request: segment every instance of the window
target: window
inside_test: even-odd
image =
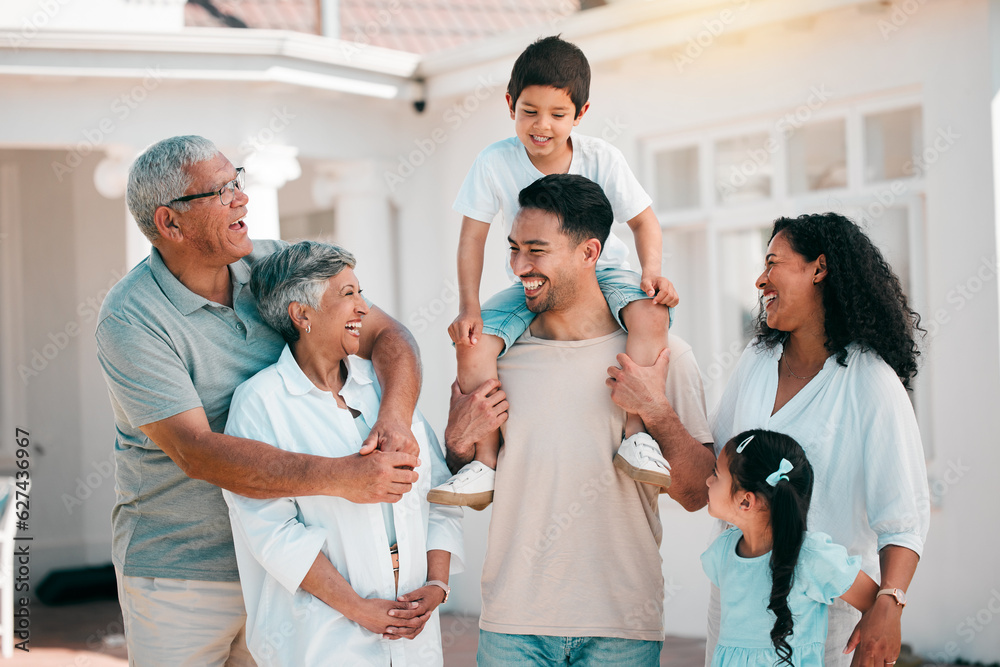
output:
[[[768,134],[762,132],[718,140],[715,144],[714,174],[715,178],[716,201],[721,204],[739,204],[768,199],[772,193],[771,154],[768,150]]]
[[[921,133],[922,123],[922,114],[920,106],[866,115],[864,120],[865,148],[864,181],[869,183],[909,177],[914,175],[908,165],[912,165],[913,157],[921,154],[923,149]]]
[[[843,188],[847,186],[847,155],[845,121],[842,117],[838,119],[807,124],[792,133],[788,140],[788,167],[789,193],[799,194],[836,188]]]
[[[700,207],[698,183],[699,164],[697,146],[658,152],[655,157],[656,186],[655,190],[657,207],[662,210],[680,210]]]
[[[788,116],[778,109],[771,120],[735,120],[730,125],[647,140],[646,155],[647,182],[656,186],[656,213],[664,227],[664,272],[676,285],[682,301],[672,330],[693,345],[706,378],[708,405],[715,405],[752,333],[759,306],[754,280],[760,274],[773,220],[780,216],[832,210],[847,216],[863,227],[897,273],[913,308],[923,313],[922,263],[923,185],[908,167],[922,151],[922,114],[918,99],[872,99],[839,107],[828,105],[822,113],[790,128],[775,121]],[[917,377],[914,399],[919,406],[928,404]]]

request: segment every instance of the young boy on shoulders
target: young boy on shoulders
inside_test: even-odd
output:
[[[545,276],[516,279],[508,262],[507,275],[515,284],[480,305],[479,296],[488,226],[501,211],[505,233],[509,234],[517,212],[519,191],[543,176],[560,173],[580,174],[599,184],[612,204],[617,222],[626,222],[634,234],[642,275],[628,269],[626,245],[612,232],[601,254],[596,273],[613,315],[628,333],[626,352],[637,364],[651,366],[667,343],[669,309],[679,301],[672,284],[661,275],[662,238],[660,226],[650,206],[651,200],[632,173],[619,150],[601,139],[570,133],[589,109],[590,66],[581,49],[557,36],[541,38],[526,49],[514,64],[506,97],[516,136],[490,145],[480,153],[469,172],[453,207],[463,218],[458,250],[459,314],[448,330],[456,347],[459,387],[467,394],[490,378],[497,378],[497,359],[525,332],[534,316],[526,302],[544,297],[547,286]],[[476,445],[476,458],[449,480],[429,492],[428,501],[483,509],[491,502],[500,438],[500,431]],[[669,465],[637,415],[630,414],[615,465],[635,480],[665,487],[670,484]]]

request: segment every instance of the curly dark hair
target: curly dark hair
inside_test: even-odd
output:
[[[846,366],[847,345],[856,343],[877,353],[895,372],[908,390],[917,371],[917,358],[920,354],[917,344],[917,332],[927,333],[920,325],[920,315],[910,308],[899,280],[879,250],[857,224],[842,215],[830,212],[789,218],[781,217],[774,222],[771,239],[781,232],[795,252],[803,256],[808,263],[822,254],[826,257],[827,274],[821,285],[825,320],[826,348],[842,366]],[[787,339],[787,333],[768,327],[762,301],[756,321],[756,342],[759,347],[773,348]]]

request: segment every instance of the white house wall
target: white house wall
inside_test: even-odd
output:
[[[991,473],[1000,463],[996,442],[1000,396],[996,267],[989,105],[990,93],[987,2],[963,1],[914,3],[910,13],[854,7],[830,12],[810,20],[762,27],[740,33],[736,22],[679,72],[673,49],[593,64],[592,107],[578,128],[581,133],[607,136],[621,149],[641,179],[641,143],[650,137],[751,120],[774,121],[803,104],[819,89],[833,106],[904,90],[918,90],[923,106],[924,146],[932,146],[940,131],[958,136],[926,169],[926,254],[924,323],[933,334],[926,343],[921,379],[929,384],[930,431],[923,434],[936,454],[928,463],[932,486],[941,505],[934,511],[927,548],[909,594],[913,601],[904,614],[904,640],[935,658],[997,659],[1000,654],[1000,634],[988,626],[1000,598],[996,532],[982,525],[981,509],[997,502]],[[469,106],[478,85],[482,94],[497,68],[489,63],[465,72],[469,87],[460,95],[430,101],[422,122],[420,139],[443,127],[433,155],[399,189],[404,219],[443,230],[439,256],[419,259],[428,268],[411,288],[416,297],[404,322],[422,327],[428,319],[419,312],[447,292],[455,277],[455,252],[460,219],[449,207],[475,155],[488,143],[512,135],[512,125],[502,100],[505,78],[467,119],[455,109]],[[703,635],[706,585],[698,560],[710,529],[704,511],[689,516],[667,500],[660,505],[664,521],[664,573],[669,585],[665,612],[668,633]],[[458,310],[455,303],[418,336],[424,351],[426,375],[422,405],[442,422],[454,365],[444,329]],[[502,286],[505,248],[501,234],[491,234],[483,296]],[[482,552],[489,512],[466,514],[467,541],[470,551]],[[473,613],[477,608],[478,563],[457,584],[459,606]],[[688,297],[677,311],[676,331],[683,335],[689,319],[699,318],[699,304]],[[704,369],[712,360],[703,340],[690,340]],[[591,41],[585,34],[575,39],[586,53]],[[522,46],[510,47],[510,65]],[[421,215],[433,210],[434,221]]]
[[[25,80],[10,77],[1,82],[4,105],[0,127],[0,163],[16,165],[20,184],[20,226],[23,272],[16,285],[23,297],[22,346],[13,367],[30,369],[26,380],[14,377],[13,390],[23,390],[25,420],[37,452],[32,461],[33,585],[37,585],[49,570],[105,563],[110,559],[110,514],[114,499],[114,482],[109,480],[114,428],[106,387],[97,364],[94,337],[97,310],[108,289],[128,270],[124,235],[128,221],[124,198],[103,198],[94,187],[94,171],[108,151],[124,147],[133,152],[170,135],[196,133],[212,139],[237,163],[258,143],[278,142],[299,147],[301,159],[347,165],[373,155],[387,155],[401,142],[411,108],[406,104],[272,84],[162,82],[133,107],[121,101],[123,95],[134,102],[141,80]],[[51,360],[44,357],[46,344],[60,346]],[[311,201],[299,206],[308,211]]]
[[[284,215],[308,215],[323,208],[310,199],[315,175],[329,170],[345,188],[366,169],[364,187],[392,201],[400,259],[396,280],[367,291],[412,329],[422,349],[425,376],[421,407],[441,434],[456,363],[445,329],[457,311],[456,254],[460,218],[450,207],[474,156],[489,143],[513,134],[503,99],[508,69],[523,46],[537,35],[527,35],[521,43],[506,43],[506,65],[462,63],[431,69],[426,110],[418,115],[406,99],[380,100],[276,83],[38,77],[0,75],[0,163],[17,163],[21,182],[25,356],[77,319],[82,329],[26,388],[26,425],[44,452],[34,461],[33,523],[39,532],[33,572],[108,561],[113,487],[101,477],[115,436],[105,387],[97,367],[90,321],[79,310],[125,268],[124,199],[104,199],[93,190],[93,172],[106,151],[136,150],[172,134],[200,133],[214,140],[235,162],[262,140],[296,146],[304,174],[281,190],[279,204]],[[922,102],[925,146],[948,128],[959,136],[926,171],[925,321],[934,333],[920,374],[928,389],[930,474],[940,502],[904,618],[904,640],[935,657],[995,660],[1000,656],[1000,636],[993,621],[1000,588],[991,508],[997,500],[991,474],[1000,464],[995,435],[1000,427],[1000,361],[989,105],[991,90],[986,0],[910,1],[913,12],[896,15],[874,3],[742,31],[738,2],[709,5],[734,12],[732,21],[683,69],[674,60],[685,44],[617,58],[607,39],[569,22],[555,26],[593,56],[592,108],[578,130],[612,140],[643,180],[643,145],[656,137],[751,120],[770,122],[803,104],[817,88],[829,92],[831,106],[903,90],[918,93]],[[710,531],[706,512],[687,514],[667,500],[662,503],[667,630],[673,634],[702,635],[707,584],[697,561]],[[479,610],[479,578],[490,510],[466,513],[468,572],[456,578],[451,610]],[[483,296],[503,287],[506,246],[498,229],[489,240]],[[383,220],[378,234],[367,232],[365,208],[335,223],[368,249],[389,245]],[[682,294],[675,331],[682,335],[699,330],[690,324],[705,316],[696,299]],[[366,255],[359,256],[360,278],[379,286],[388,258]],[[705,341],[689,335],[703,368],[715,361]],[[152,73],[163,59],[151,54],[128,62]],[[78,161],[59,182],[54,165]],[[84,495],[92,492],[70,511],[64,496]],[[400,292],[389,300],[378,296],[394,284]],[[445,634],[476,631],[464,625]],[[701,19],[690,23],[695,40]],[[338,207],[335,187],[328,206]]]

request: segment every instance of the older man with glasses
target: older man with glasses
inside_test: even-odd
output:
[[[248,285],[252,264],[281,246],[281,241],[250,241],[244,219],[249,199],[243,191],[243,168],[236,168],[208,139],[186,135],[157,142],[138,157],[129,172],[127,203],[137,223],[152,245],[151,254],[113,288],[103,304],[97,327],[98,356],[109,388],[117,432],[115,447],[117,500],[113,513],[113,551],[131,665],[253,665],[245,643],[245,616],[227,507],[220,488],[253,498],[319,495],[339,496],[359,503],[396,502],[416,480],[417,446],[410,427],[421,376],[415,343],[404,327],[374,306],[365,321],[359,355],[372,360],[384,391],[378,419],[360,454],[337,459],[292,453],[256,441],[223,434],[231,398],[236,386],[276,361],[285,343],[260,317]]]

